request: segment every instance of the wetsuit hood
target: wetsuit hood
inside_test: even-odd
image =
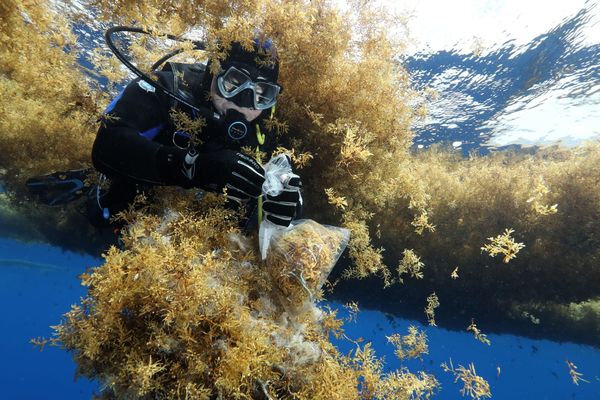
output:
[[[268,39],[262,42],[255,38],[252,51],[246,50],[240,43],[236,42],[232,43],[231,48],[226,59],[221,62],[221,69],[225,71],[232,66],[244,68],[249,73],[251,78],[255,80],[260,76],[273,83],[277,83],[279,72],[279,63],[275,46],[272,41]]]

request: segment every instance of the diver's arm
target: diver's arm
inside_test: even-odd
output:
[[[168,114],[169,104],[165,98],[159,95],[148,85],[140,84],[140,79],[136,79],[130,83],[118,97],[109,105],[102,119],[102,123],[93,146],[92,159],[94,166],[101,172],[111,178],[124,179],[139,183],[143,183],[155,185],[176,185],[189,187],[190,183],[180,172],[181,167],[186,151],[173,146],[165,146],[152,140],[155,136],[170,123]]]
[[[109,134],[99,134],[93,146],[92,159],[95,168],[112,179],[124,179],[140,183],[155,185],[176,185],[186,187],[191,187],[189,180],[185,180],[183,175],[176,170],[182,166],[186,152],[173,146],[165,146],[140,137],[135,137],[138,133],[128,128],[112,128]]]

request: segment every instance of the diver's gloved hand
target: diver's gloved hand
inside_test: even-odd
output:
[[[262,193],[262,185],[265,179],[263,167],[253,158],[242,153],[231,150],[221,150],[216,152],[204,153],[187,152],[183,163],[182,172],[191,182],[193,186],[217,190],[226,188],[228,198],[242,204],[252,198],[256,198]]]
[[[301,191],[302,184],[299,176],[295,174],[289,174],[284,183],[284,189],[282,193],[276,196],[270,196],[264,193],[263,210],[266,219],[277,225],[284,227],[288,227],[293,219],[300,214],[302,203]]]

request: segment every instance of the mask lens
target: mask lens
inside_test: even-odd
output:
[[[279,92],[279,87],[273,84],[264,82],[260,82],[255,85],[256,102],[259,107],[266,107],[271,106],[274,102]]]
[[[222,77],[222,90],[224,90],[225,94],[231,95],[235,91],[239,89],[246,82],[250,81],[250,77],[238,70],[234,68],[230,68]]]
[[[217,78],[217,84],[220,95],[226,98],[231,99],[240,107],[254,107],[257,109],[266,109],[272,107],[276,102],[276,98],[280,91],[280,87],[272,83],[262,81],[258,82],[254,82],[248,74],[234,67],[230,67],[225,73]],[[246,92],[248,90],[252,92],[248,99],[241,104],[240,94]]]

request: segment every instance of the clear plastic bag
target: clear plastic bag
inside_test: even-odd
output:
[[[312,220],[301,220],[293,221],[288,228],[279,226],[267,220],[262,220],[259,230],[259,246],[262,260],[266,260],[266,267],[269,274],[287,299],[295,304],[301,303],[304,298],[312,300],[319,296],[320,290],[337,261],[348,244],[350,233],[347,229],[322,225]],[[274,157],[265,165],[265,181],[263,185],[263,193],[272,196],[277,196],[285,189],[291,178],[295,177],[288,157],[282,154]]]
[[[293,173],[289,158],[284,154],[280,154],[271,158],[264,167],[265,173],[265,181],[262,186],[263,194],[266,194],[270,196],[275,196],[280,195],[291,178],[297,176]]]
[[[299,304],[305,299],[313,300],[320,297],[320,290],[341,255],[348,244],[350,233],[347,229],[323,225],[311,220],[298,220],[285,229],[276,230],[270,238],[270,244],[265,263],[268,273],[287,299],[294,304]]]

